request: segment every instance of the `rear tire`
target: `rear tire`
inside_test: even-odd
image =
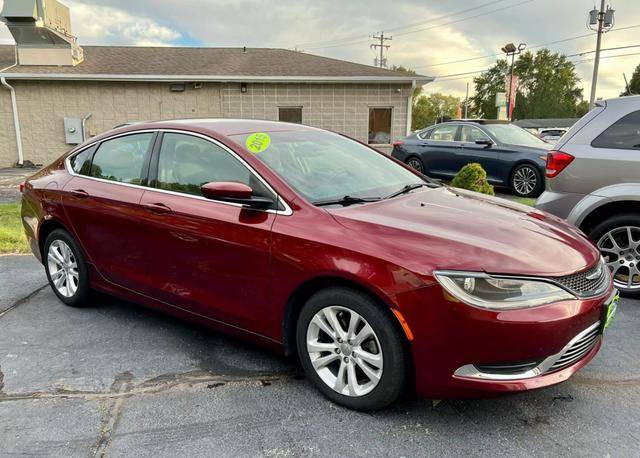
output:
[[[614,274],[614,284],[623,295],[636,298],[640,296],[640,214],[632,213],[626,213],[613,216],[600,223],[589,232],[589,238],[595,243],[605,259],[607,264]],[[627,286],[631,275],[631,287]]]
[[[421,159],[416,156],[410,156],[405,162],[408,166],[422,174],[425,174],[425,168],[423,163]]]
[[[408,361],[402,336],[398,328],[381,306],[365,294],[353,289],[335,287],[320,291],[311,297],[303,307],[297,323],[297,349],[305,374],[327,398],[336,403],[351,409],[367,411],[382,409],[397,400],[405,387]],[[353,332],[349,332],[353,321]]]
[[[527,163],[516,166],[511,173],[510,184],[511,189],[517,196],[524,197],[536,197],[540,195],[542,191],[544,183],[543,177],[535,165]]]
[[[88,271],[84,256],[77,243],[69,233],[62,229],[56,229],[49,234],[45,242],[43,254],[43,261],[48,281],[56,296],[66,305],[74,307],[84,307],[89,305],[89,295],[90,291]]]

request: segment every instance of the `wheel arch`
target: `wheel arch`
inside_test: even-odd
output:
[[[611,201],[607,200],[601,205],[594,208],[583,218],[579,224],[579,228],[584,232],[588,234],[601,222],[613,216],[624,213],[635,213],[640,214],[640,200],[625,200]]]
[[[354,290],[364,294],[378,304],[394,326],[396,327],[403,337],[406,352],[410,355],[409,341],[406,332],[397,316],[393,313],[393,309],[387,300],[383,299],[380,295],[361,283],[354,280],[336,275],[324,275],[309,279],[297,286],[287,299],[282,324],[282,330],[284,351],[286,355],[292,355],[297,353],[296,344],[296,329],[298,318],[302,309],[307,300],[316,293],[324,289],[335,287],[341,287]],[[407,359],[411,362],[411,357]]]
[[[38,246],[42,261],[44,264],[44,246],[47,238],[54,230],[58,229],[62,229],[66,231],[70,234],[72,233],[63,223],[58,220],[53,218],[50,218],[43,221],[38,230]]]

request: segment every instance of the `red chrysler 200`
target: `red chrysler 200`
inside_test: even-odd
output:
[[[31,248],[44,265],[51,287],[60,300],[71,306],[88,306],[91,289],[102,291],[266,345],[285,354],[297,353],[307,377],[331,400],[354,409],[376,409],[389,405],[409,388],[428,398],[459,398],[539,388],[564,381],[591,360],[601,347],[602,335],[615,310],[618,297],[598,251],[579,230],[550,215],[522,205],[437,184],[386,155],[339,134],[295,124],[242,120],[186,120],[138,124],[108,132],[72,150],[23,183],[22,219]]]

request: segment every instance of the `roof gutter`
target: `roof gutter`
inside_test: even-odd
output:
[[[142,75],[120,74],[90,74],[68,73],[5,73],[4,77],[8,79],[39,80],[70,80],[93,81],[132,81],[155,82],[281,82],[290,83],[294,82],[303,83],[360,83],[367,82],[390,83],[413,83],[418,81],[425,84],[435,79],[431,77],[399,76],[340,76],[333,77],[327,76],[279,76],[229,75]]]
[[[1,84],[10,91],[11,100],[12,104],[12,110],[14,125],[16,139],[18,159],[17,164],[22,167],[24,161],[20,126],[17,104],[15,93],[15,89],[10,85],[6,81],[5,77],[3,75],[0,79]]]

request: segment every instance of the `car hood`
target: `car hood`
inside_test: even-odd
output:
[[[533,208],[502,199],[446,187],[431,189],[425,188],[407,195],[378,202],[328,210],[340,224],[355,232],[350,247],[388,260],[419,274],[431,275],[436,269],[481,271],[492,273],[544,276],[567,275],[591,266],[599,259],[599,252],[578,229],[553,216]]]

